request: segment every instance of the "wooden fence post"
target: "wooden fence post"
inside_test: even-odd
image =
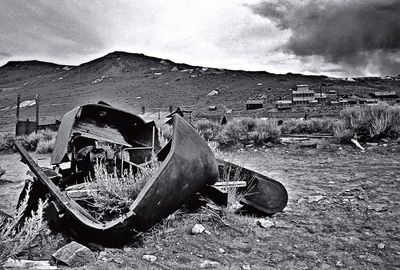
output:
[[[35,101],[36,105],[36,133],[39,129],[39,97],[37,93],[35,98],[36,102]]]
[[[20,94],[18,94],[17,97],[17,103],[16,112],[16,116],[17,122],[19,121],[20,113]]]

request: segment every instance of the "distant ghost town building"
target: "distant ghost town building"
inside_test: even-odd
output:
[[[248,100],[246,103],[246,110],[251,110],[263,108],[263,105],[264,101],[262,100]]]
[[[295,90],[291,91],[291,95],[292,99],[290,100],[280,100],[276,102],[276,108],[279,110],[286,110],[290,109],[294,106],[311,106],[319,104],[324,104],[326,103],[328,99],[328,95],[325,93],[316,93],[312,90],[309,89],[308,85],[304,84],[300,84],[302,85],[296,85]]]

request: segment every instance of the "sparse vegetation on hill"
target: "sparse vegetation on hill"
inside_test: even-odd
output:
[[[25,62],[11,63],[0,68],[0,99],[0,108],[11,108],[1,112],[4,117],[4,129],[10,130],[14,128],[15,112],[11,105],[16,102],[18,92],[22,94],[22,100],[33,100],[38,93],[40,100],[40,116],[49,120],[55,120],[72,108],[87,102],[96,102],[103,100],[113,105],[136,112],[140,111],[142,106],[146,106],[146,111],[151,111],[151,108],[164,108],[168,110],[169,106],[193,109],[193,116],[209,113],[209,105],[216,105],[217,113],[221,114],[228,110],[239,113],[240,118],[251,111],[245,111],[246,100],[251,99],[263,99],[265,108],[273,108],[276,100],[289,98],[290,93],[289,89],[298,84],[308,84],[310,89],[317,90],[323,85],[322,91],[326,93],[330,90],[335,90],[341,94],[350,96],[356,94],[367,97],[369,92],[392,90],[400,93],[400,82],[384,80],[378,85],[368,81],[352,82],[340,80],[332,80],[323,76],[306,76],[299,74],[273,74],[266,72],[258,72],[223,70],[186,65],[138,54],[115,52],[75,67],[69,67],[38,62]],[[36,113],[33,106],[22,108],[20,119],[30,118]],[[217,91],[217,95],[207,96],[211,91]]]

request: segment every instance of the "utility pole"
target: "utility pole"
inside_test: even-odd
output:
[[[19,121],[20,113],[20,94],[18,94],[17,97],[17,103],[16,112],[16,116],[17,122]]]
[[[36,104],[36,133],[39,129],[39,97],[37,93],[35,98]]]

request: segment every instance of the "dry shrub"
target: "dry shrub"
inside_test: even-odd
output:
[[[36,211],[32,211],[31,217],[26,218],[23,224],[21,221],[28,203],[29,195],[26,195],[19,208],[17,209],[12,218],[0,217],[0,265],[4,263],[8,258],[13,257],[29,247],[30,244],[43,228],[43,211],[45,203],[39,200],[38,208]],[[28,190],[27,194],[29,194]]]
[[[89,191],[89,195],[93,198],[93,202],[92,206],[96,209],[93,214],[97,215],[96,217],[104,220],[109,219],[127,212],[130,206],[134,201],[142,189],[159,168],[161,164],[153,154],[153,156],[150,161],[143,166],[134,174],[130,171],[125,173],[124,177],[118,177],[114,174],[109,174],[105,166],[101,164],[97,164],[95,167],[95,180],[86,183],[86,187]]]
[[[158,135],[160,143],[160,144],[162,147],[166,145],[168,142],[168,141],[172,139],[173,133],[173,129],[172,125],[166,124],[162,124],[164,125],[161,125],[159,130],[158,131]]]
[[[256,121],[256,125],[253,131],[249,132],[248,136],[250,141],[251,141],[256,145],[263,145],[266,143],[270,142],[275,143],[279,140],[280,132],[276,122],[259,119]]]
[[[48,140],[43,140],[39,141],[38,146],[37,144],[36,152],[40,154],[52,153],[54,147],[55,141],[55,137],[54,139]]]
[[[284,134],[307,134],[324,133],[333,134],[336,126],[338,125],[339,120],[332,118],[315,118],[307,120],[297,119],[292,119],[285,121],[281,127],[281,132]]]
[[[211,121],[207,119],[200,119],[202,120],[198,120],[195,124],[195,127],[196,129],[199,133],[201,135],[207,140],[215,140],[215,139],[222,128],[223,127],[219,124],[213,121]]]
[[[53,141],[53,145],[56,137],[57,133],[53,131],[49,130],[41,130],[36,133],[37,132],[34,132],[26,136],[22,136],[17,138],[21,143],[24,148],[28,151],[36,151],[40,142],[42,142],[41,150],[44,151],[45,145],[49,146]]]
[[[222,147],[239,146],[250,144],[262,145],[269,142],[275,142],[279,139],[280,131],[276,123],[269,120],[250,118],[236,118],[226,124],[216,138],[216,140]]]
[[[400,134],[400,108],[381,103],[374,106],[357,106],[344,109],[341,113],[341,117],[343,120],[346,128],[351,130],[355,133],[360,134],[365,134],[371,138],[385,138],[389,137],[394,138],[399,138]]]
[[[334,136],[337,142],[340,143],[350,143],[355,134],[354,134],[353,130],[350,129],[345,126],[344,122],[339,122],[338,126],[337,124],[334,130]]]
[[[14,138],[15,137],[11,134],[7,133],[8,134],[2,134],[0,137],[0,153],[9,153],[13,152]]]

